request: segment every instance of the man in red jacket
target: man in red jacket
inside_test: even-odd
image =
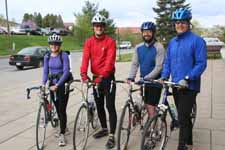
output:
[[[116,87],[115,83],[111,83],[112,80],[116,80],[114,75],[115,71],[116,45],[116,43],[112,38],[105,34],[106,18],[98,13],[92,18],[93,31],[94,29],[94,35],[87,39],[84,46],[82,62],[80,70],[81,76],[83,82],[87,82],[88,78],[87,73],[89,62],[90,60],[91,67],[91,71],[93,75],[93,81],[98,88],[99,94],[94,88],[94,94],[95,100],[97,107],[98,115],[102,128],[101,130],[93,135],[94,138],[100,138],[108,135],[107,123],[106,119],[106,115],[104,107],[104,99],[106,99],[106,106],[108,110],[109,116],[109,121],[110,127],[109,138],[106,144],[106,148],[109,149],[113,148],[115,145],[115,140],[114,136],[116,128],[117,120],[117,116],[115,106],[115,95]]]

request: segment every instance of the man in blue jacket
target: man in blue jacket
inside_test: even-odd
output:
[[[206,43],[202,38],[190,31],[191,25],[190,20],[192,19],[192,15],[190,11],[186,9],[178,8],[172,15],[172,20],[175,24],[175,28],[178,35],[172,38],[168,45],[166,57],[162,74],[162,79],[169,79],[171,74],[172,81],[180,84],[184,88],[174,88],[173,93],[175,101],[178,111],[178,116],[180,128],[179,139],[178,150],[193,150],[192,131],[192,124],[190,115],[192,110],[193,105],[196,101],[196,95],[200,92],[200,88],[201,76],[205,69],[206,69],[207,63]]]

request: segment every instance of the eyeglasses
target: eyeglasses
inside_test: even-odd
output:
[[[180,20],[182,21],[175,21],[175,24],[178,24],[176,25],[181,24],[187,24],[189,23],[185,20]]]

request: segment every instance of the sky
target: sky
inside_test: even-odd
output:
[[[95,0],[88,0],[91,2],[99,5],[99,9],[104,8],[110,12],[110,18],[114,19],[115,24],[119,27],[135,27],[140,26],[141,23],[145,21],[151,21],[155,22],[156,13],[151,9],[156,6],[156,0]],[[10,21],[13,17],[18,23],[21,23],[24,13],[29,13],[40,12],[44,16],[49,13],[56,14],[60,14],[62,17],[64,22],[75,22],[74,13],[80,13],[84,4],[85,0],[8,0],[8,12]],[[214,25],[221,25],[225,26],[225,0],[187,0],[186,2],[191,4],[193,19],[198,20],[202,27],[211,27]],[[0,14],[5,16],[6,12],[5,11],[5,0],[0,0]]]

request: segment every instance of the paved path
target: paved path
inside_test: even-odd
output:
[[[201,93],[197,96],[198,112],[198,116],[194,131],[194,144],[195,150],[225,150],[225,91],[224,87],[225,83],[225,60],[221,59],[222,60],[209,60],[207,69],[204,74],[202,80],[202,86]],[[18,102],[18,99],[8,99],[10,93],[0,93],[0,110],[1,114],[0,119],[0,150],[13,150],[17,149],[22,150],[35,150],[35,127],[36,113],[38,104],[35,98],[35,94],[33,94],[32,100],[27,102]],[[68,144],[66,147],[60,148],[57,146],[57,142],[53,135],[54,130],[50,127],[47,134],[46,146],[46,150],[72,150],[72,133],[67,138]],[[68,126],[71,132],[73,129],[73,124],[76,112],[80,104],[79,94],[75,93],[71,97],[68,107],[68,120],[69,124]],[[87,150],[104,150],[104,146],[107,138],[95,140],[90,136],[87,146]],[[121,109],[126,98],[126,93],[118,85],[117,92],[116,103],[118,114],[118,118],[119,120]],[[126,79],[130,66],[130,63],[117,63],[117,79]],[[130,143],[129,150],[139,150],[140,134],[137,130],[132,137]],[[169,138],[168,150],[175,150],[177,142],[177,131]],[[12,92],[12,94],[17,94],[21,99],[24,98],[24,91],[20,89],[18,93]],[[76,77],[78,77],[78,68],[75,69]],[[7,101],[11,103],[16,103],[16,105],[9,105]],[[12,120],[16,115],[21,116],[16,119]],[[17,111],[21,107],[25,109]]]

